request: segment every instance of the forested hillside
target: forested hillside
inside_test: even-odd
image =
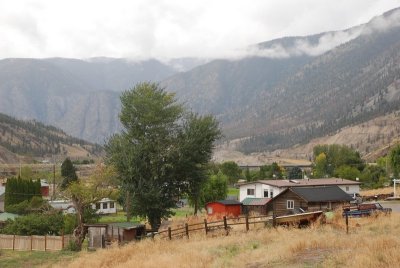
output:
[[[86,151],[87,155],[93,157],[101,155],[103,151],[102,147],[96,144],[90,143],[83,140],[66,135],[63,131],[52,126],[48,126],[36,121],[21,121],[3,114],[0,114],[0,147],[3,147],[2,154],[0,154],[0,158],[8,158],[5,152],[8,151],[16,155],[36,157],[50,157],[54,155],[58,155],[67,156],[68,147],[75,148],[81,150]]]

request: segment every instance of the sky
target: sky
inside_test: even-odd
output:
[[[33,58],[62,57],[74,58],[111,57],[138,59],[146,59],[150,58],[165,59],[189,57],[202,58],[228,58],[249,53],[248,47],[258,43],[286,36],[308,35],[327,31],[340,30],[367,22],[372,18],[400,5],[400,0],[219,0],[107,0],[0,0],[0,58],[24,57]],[[359,33],[351,33],[349,37],[339,33],[339,39],[334,36],[328,36],[323,40],[328,47],[334,45],[342,40],[352,38]],[[325,51],[323,46],[319,51]],[[305,52],[308,49],[305,43]]]

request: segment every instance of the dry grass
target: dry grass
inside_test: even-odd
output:
[[[361,196],[372,196],[382,194],[392,194],[393,192],[393,187],[384,187],[386,188],[382,188],[367,190],[361,190],[360,193]]]
[[[191,235],[190,239],[183,238],[170,241],[161,239],[147,240],[120,247],[116,246],[105,250],[100,250],[94,253],[85,253],[71,262],[59,264],[58,267],[254,267],[302,267],[306,266],[321,267],[396,267],[400,262],[400,238],[398,234],[400,230],[400,214],[395,213],[390,216],[381,216],[366,218],[350,218],[349,234],[347,236],[344,220],[338,213],[325,225],[317,224],[309,228],[299,229],[280,227],[276,229],[266,228],[246,232],[233,230],[229,236],[221,234],[216,237],[207,237],[201,232]]]

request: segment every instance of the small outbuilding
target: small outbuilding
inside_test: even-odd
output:
[[[220,200],[218,201],[210,202],[206,204],[206,209],[208,217],[209,216],[223,217],[224,216],[238,217],[241,213],[241,209],[242,203],[238,201],[234,200]]]
[[[242,212],[247,215],[252,214],[263,215],[267,215],[267,204],[273,199],[269,198],[245,198],[242,202]]]

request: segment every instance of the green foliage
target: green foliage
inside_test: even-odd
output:
[[[392,169],[394,177],[397,178],[399,177],[400,167],[400,145],[398,145],[390,151],[389,156],[390,165]]]
[[[66,158],[63,162],[61,166],[61,176],[63,177],[63,181],[62,182],[61,187],[63,190],[67,188],[67,187],[70,183],[78,180],[78,178],[76,174],[76,169],[73,164],[71,160],[68,158]]]
[[[291,168],[288,174],[288,179],[292,180],[297,179],[302,179],[303,177],[303,172],[301,168],[297,167],[293,167],[292,170]]]
[[[23,201],[17,204],[9,205],[7,208],[7,212],[22,215],[28,214],[33,211],[37,210],[44,207],[45,205],[45,200],[43,200],[41,196],[33,196],[30,201],[26,200]]]
[[[5,190],[5,211],[9,213],[9,207],[15,205],[22,203],[23,201],[27,201],[28,204],[31,199],[35,196],[41,199],[40,182],[39,180],[35,181],[29,180],[24,180],[20,178],[9,178],[7,181],[7,186]]]
[[[31,214],[24,216],[18,217],[13,221],[9,221],[3,229],[0,229],[1,232],[5,234],[26,235],[60,235],[64,226],[64,219],[62,213],[53,213],[51,214]]]
[[[74,214],[67,214],[65,215],[64,216],[64,234],[72,234],[77,225],[76,215]]]
[[[365,188],[377,188],[389,185],[389,181],[387,178],[385,168],[379,165],[367,165],[363,171],[360,176],[360,179],[363,184],[364,189]]]
[[[204,186],[203,192],[204,194],[203,205],[209,202],[220,200],[224,200],[226,198],[228,191],[227,180],[228,182],[227,176],[225,175],[221,172],[219,172],[219,173],[215,175],[211,175]]]
[[[344,145],[332,144],[334,145],[318,145],[314,147],[314,151],[315,163],[315,176],[317,177],[330,176],[328,177],[334,176],[334,171],[341,166],[345,165],[353,167],[359,170],[360,172],[364,169],[365,165],[358,152]]]
[[[118,171],[124,190],[129,192],[132,211],[135,215],[147,218],[154,229],[158,229],[161,219],[172,215],[177,198],[182,194],[186,193],[191,196],[194,200],[198,200],[199,192],[206,179],[206,166],[211,156],[212,144],[219,135],[218,124],[212,116],[199,116],[192,114],[185,116],[183,106],[177,103],[173,94],[166,92],[155,83],[142,83],[137,85],[131,90],[122,93],[121,98],[122,109],[120,115],[120,120],[124,128],[123,133],[114,135],[109,141],[106,147],[108,163],[112,163]]]
[[[346,165],[343,165],[335,169],[334,174],[335,177],[339,177],[339,178],[355,180],[356,178],[360,178],[361,173],[357,168]]]
[[[242,172],[242,171],[238,165],[233,161],[226,161],[220,165],[220,168],[223,174],[225,174],[228,178],[228,182],[229,184],[233,184],[243,177]]]

